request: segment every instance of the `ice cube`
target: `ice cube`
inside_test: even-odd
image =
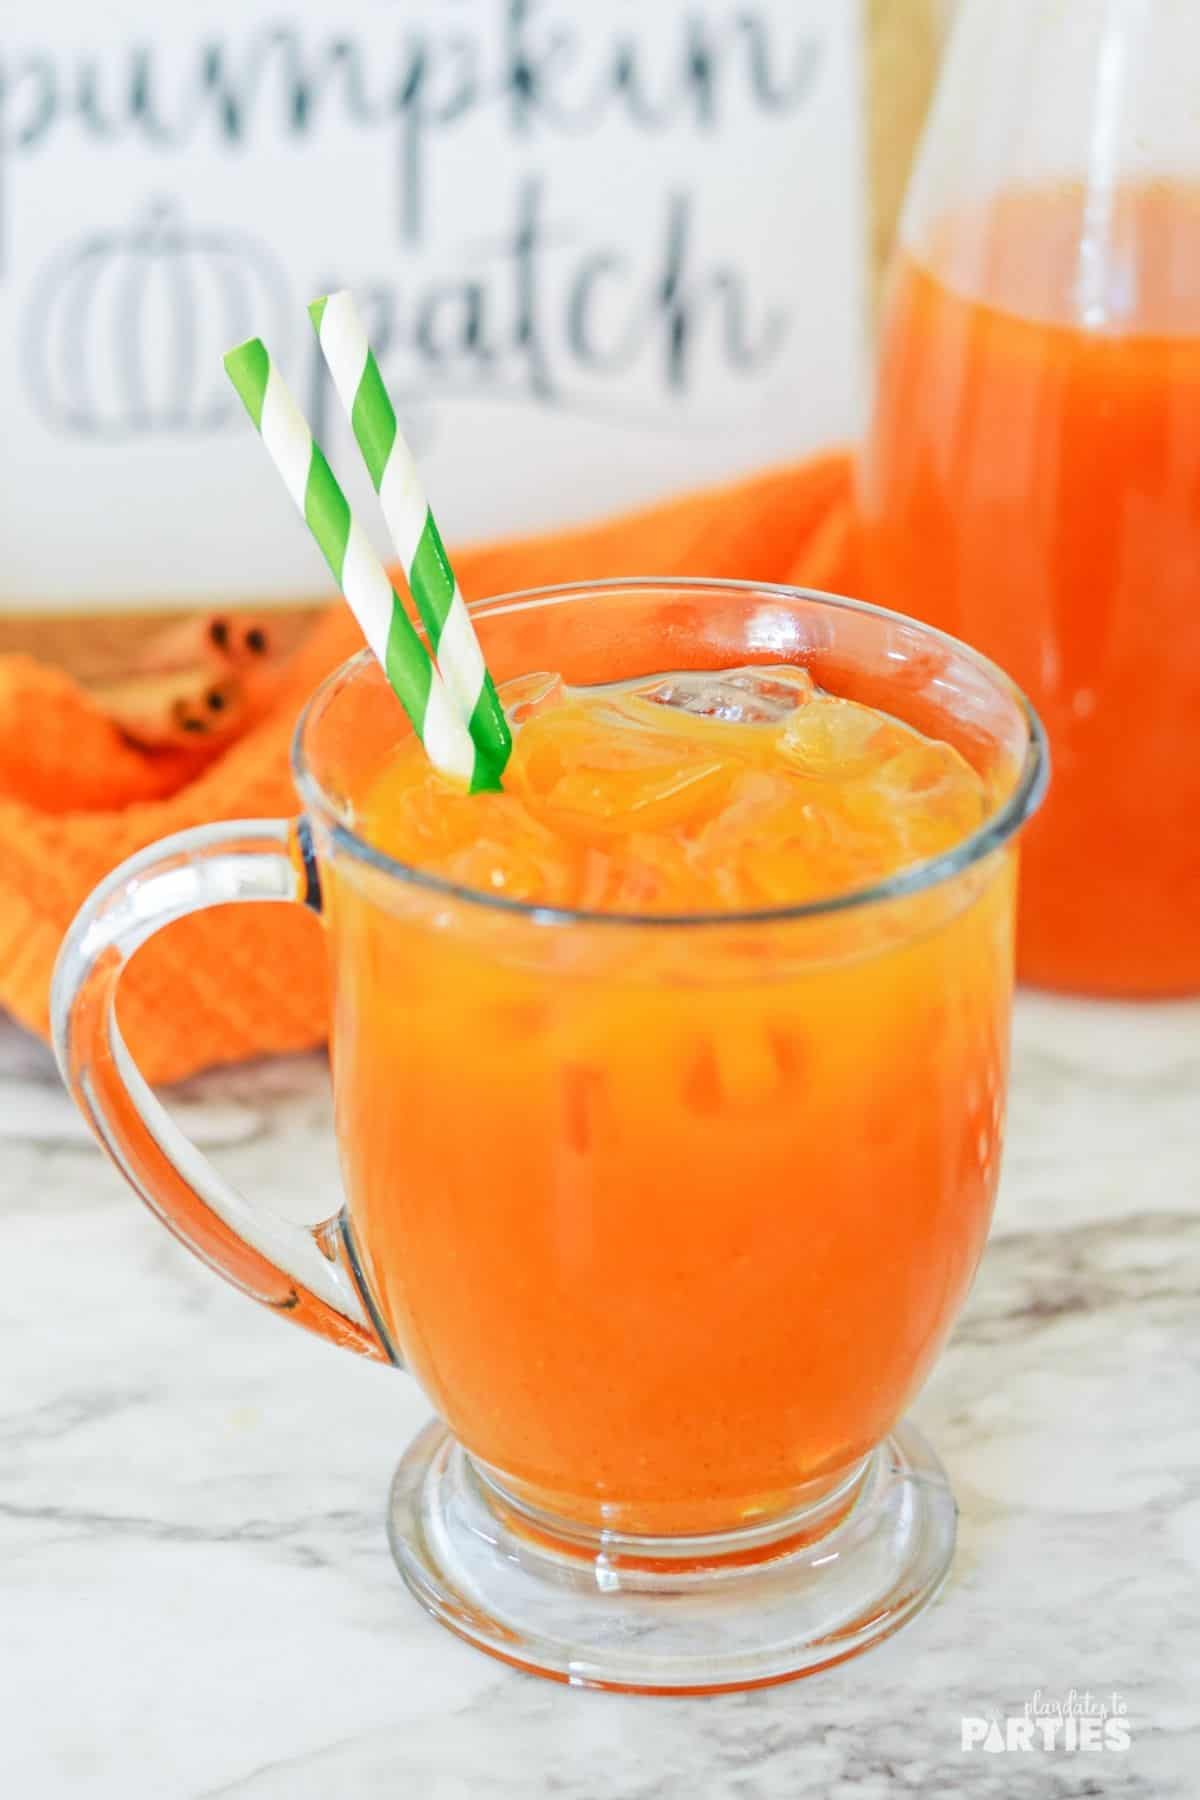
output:
[[[698,717],[711,718],[737,724],[779,724],[801,707],[815,694],[814,682],[806,669],[791,665],[774,665],[727,671],[687,671],[662,677],[651,684],[629,690],[634,697]]]
[[[519,727],[541,713],[564,703],[568,696],[566,686],[560,674],[548,672],[535,672],[506,681],[499,690],[499,696],[510,724]]]
[[[818,706],[789,720],[778,745],[783,758],[807,777],[840,781],[853,780],[873,772],[912,741],[912,733],[867,706],[826,696]]]

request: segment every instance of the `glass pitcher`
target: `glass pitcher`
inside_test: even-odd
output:
[[[885,311],[874,418],[860,472],[869,594],[950,630],[999,660],[1029,692],[1050,730],[1056,790],[1028,838],[1021,932],[1021,970],[1034,983],[1094,994],[1149,996],[1200,992],[1200,122],[1194,75],[1200,53],[1200,8],[1180,0],[964,0],[906,208]]]

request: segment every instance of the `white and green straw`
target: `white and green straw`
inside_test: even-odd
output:
[[[434,767],[475,790],[500,787],[501,759],[483,752],[468,730],[460,704],[452,697],[407,614],[367,536],[353,516],[348,503],[319,446],[262,341],[255,338],[226,354],[226,370],[263,442],[409,718]]]
[[[513,748],[510,729],[420,481],[414,458],[400,431],[396,415],[352,296],[344,291],[313,302],[309,309],[320,345],[374,487],[400,563],[429,638],[440,671],[480,753],[502,771]]]

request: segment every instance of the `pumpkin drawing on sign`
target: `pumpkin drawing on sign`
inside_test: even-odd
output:
[[[233,416],[235,404],[221,373],[221,355],[228,346],[265,327],[285,351],[290,330],[287,279],[268,248],[241,233],[186,227],[171,201],[157,198],[134,227],[94,233],[66,247],[48,265],[34,289],[25,322],[25,364],[35,406],[52,428],[112,442],[156,433],[197,435],[220,430]]]

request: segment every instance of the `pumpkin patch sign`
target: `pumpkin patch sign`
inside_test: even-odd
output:
[[[862,8],[852,0],[406,0],[176,0],[167,8],[138,0],[46,0],[0,25],[0,386],[6,418],[0,491],[0,602],[9,609],[268,600],[321,589],[321,572],[223,382],[221,352],[251,333],[266,337],[325,444],[348,471],[355,461],[304,312],[314,294],[353,287],[447,530],[460,539],[566,523],[803,451],[856,429],[863,390],[868,238]]]

